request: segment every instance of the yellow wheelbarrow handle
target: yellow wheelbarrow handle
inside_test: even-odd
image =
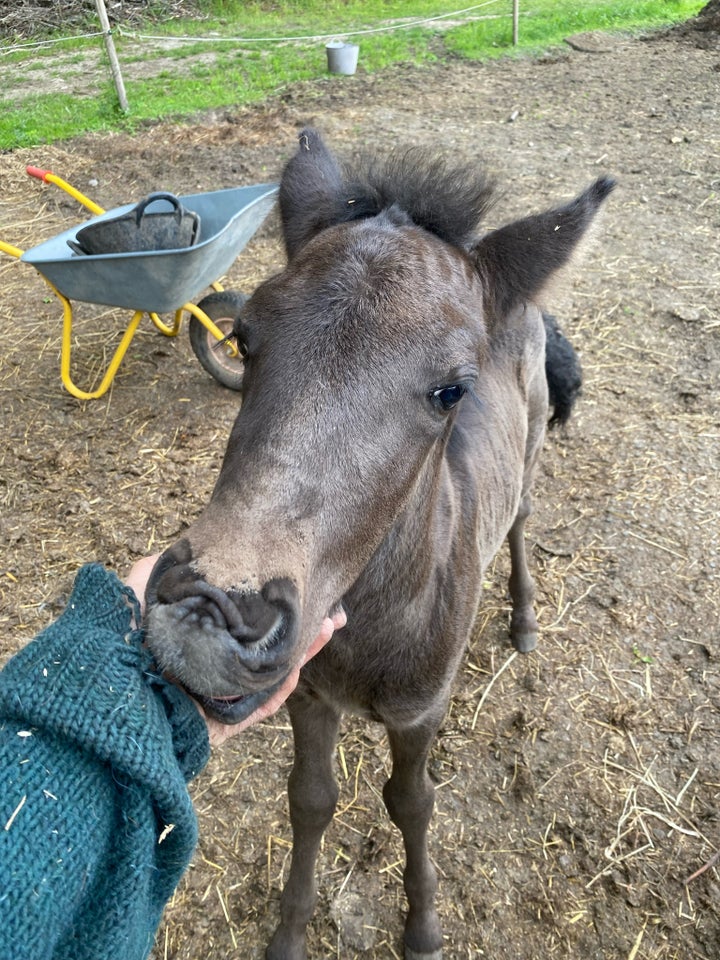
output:
[[[67,182],[50,171],[40,168],[32,166],[27,166],[26,171],[29,175],[47,183],[52,183],[67,193],[93,213],[97,215],[101,214],[105,212],[104,208],[95,203]]]
[[[0,241],[0,251],[18,259],[23,255],[24,251],[16,246]]]

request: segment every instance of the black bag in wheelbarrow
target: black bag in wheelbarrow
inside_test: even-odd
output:
[[[150,194],[129,211],[114,218],[102,220],[80,229],[73,240],[66,241],[74,252],[81,255],[94,255],[130,252],[144,252],[181,249],[193,246],[198,242],[200,231],[200,218],[198,214],[185,208],[174,194],[163,192],[155,192]],[[157,201],[167,201],[174,209],[150,212],[146,209]]]

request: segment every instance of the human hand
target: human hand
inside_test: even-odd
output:
[[[143,558],[135,562],[124,580],[125,585],[130,587],[135,594],[140,604],[141,610],[141,616],[144,616],[145,608],[145,595],[147,583],[151,573],[160,555],[159,553]]]
[[[210,744],[216,746],[252,725],[258,723],[274,714],[282,705],[294,690],[298,683],[301,666],[315,655],[330,639],[336,629],[341,629],[347,622],[345,611],[341,608],[331,616],[324,619],[319,633],[307,651],[302,664],[292,670],[281,687],[262,705],[255,712],[236,725],[225,725],[207,716],[200,705],[194,698],[190,697],[207,724]],[[145,593],[147,582],[160,554],[156,554],[137,560],[124,580],[126,585],[132,588],[140,603],[143,616],[145,605]]]

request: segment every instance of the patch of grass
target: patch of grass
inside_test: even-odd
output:
[[[506,20],[491,19],[471,23],[458,27],[447,34],[446,43],[448,49],[461,56],[472,59],[538,52],[562,43],[565,37],[584,31],[628,32],[657,28],[688,19],[697,13],[703,5],[692,0],[676,0],[670,3],[654,0],[589,0],[579,4],[574,0],[554,0],[550,3],[536,1],[520,4],[519,39],[518,47],[513,47],[511,27]]]
[[[0,147],[30,146],[63,139],[73,134],[67,131],[83,132],[89,130],[109,130],[117,128],[124,120],[118,107],[114,89],[111,84],[105,82],[92,98],[80,99],[68,94],[60,94],[33,96],[23,100],[21,109],[3,115],[0,119]]]
[[[119,112],[101,51],[102,73],[86,85],[89,92],[77,94],[36,92],[24,97],[23,82],[37,74],[38,64],[51,76],[68,79],[80,72],[78,64],[88,50],[98,51],[99,39],[63,40],[48,49],[9,50],[0,57],[0,89],[4,107],[0,112],[0,150],[71,137],[91,130],[134,129],[139,122],[171,116],[184,117],[209,108],[237,106],[258,100],[296,81],[327,77],[323,36],[348,37],[361,44],[361,70],[375,73],[396,62],[428,63],[449,54],[477,60],[517,52],[526,54],[547,49],[572,33],[587,30],[633,30],[688,19],[703,6],[699,0],[590,0],[521,0],[520,45],[512,48],[511,0],[500,0],[456,17],[450,26],[439,21],[404,28],[402,24],[450,11],[435,0],[327,0],[280,0],[273,2],[234,0],[197,0],[199,18],[150,22],[140,31],[114,31],[120,62],[126,67],[125,84],[131,110],[126,117]],[[156,70],[159,59],[178,62],[178,70]],[[249,43],[237,38],[269,38],[261,43]],[[289,37],[316,37],[302,41],[279,41]],[[187,42],[171,42],[182,36]]]

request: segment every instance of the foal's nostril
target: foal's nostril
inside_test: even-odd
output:
[[[182,539],[172,547],[162,553],[152,570],[146,588],[145,596],[148,608],[160,602],[173,602],[162,595],[161,584],[166,575],[170,574],[170,580],[173,586],[182,576],[181,569],[187,567],[192,558],[192,551],[188,540]],[[195,575],[190,572],[191,577]]]

